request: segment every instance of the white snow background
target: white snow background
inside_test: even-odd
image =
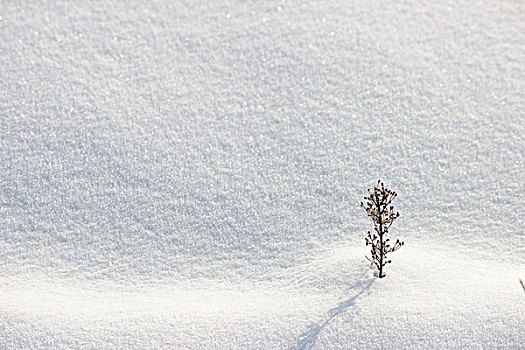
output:
[[[0,1],[0,349],[517,349],[525,345],[525,294],[517,279],[525,279],[524,185],[525,157],[525,5],[523,1],[185,1]],[[404,248],[392,254],[385,279],[376,279],[365,258],[364,238],[371,225],[359,203],[379,178],[399,194],[394,204],[401,214],[389,235],[406,241]]]

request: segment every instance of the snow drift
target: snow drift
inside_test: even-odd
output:
[[[523,344],[525,297],[517,278],[525,278],[524,197],[524,43],[523,4],[507,1],[418,3],[411,1],[194,2],[34,1],[3,4],[0,39],[0,347],[12,349],[39,348],[307,349],[420,348],[518,348]],[[406,242],[386,270],[387,278],[376,281],[365,260],[364,237],[370,225],[358,202],[379,177],[399,195],[395,204],[401,215],[390,233]]]

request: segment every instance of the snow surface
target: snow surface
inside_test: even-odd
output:
[[[517,278],[525,279],[525,176],[525,3],[518,1],[212,1],[0,1],[0,349],[391,349],[520,349],[525,345],[525,296]],[[376,279],[365,258],[364,237],[371,224],[358,203],[379,177],[399,194],[395,206],[401,213],[390,234],[405,241],[405,247],[392,254],[384,279]]]

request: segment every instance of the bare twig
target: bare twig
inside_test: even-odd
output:
[[[397,240],[393,246],[390,245],[389,240],[384,237],[387,234],[395,219],[399,218],[399,213],[394,211],[394,207],[391,205],[392,201],[397,195],[394,191],[388,190],[380,180],[373,190],[368,190],[369,196],[365,197],[365,203],[361,202],[361,205],[365,210],[373,222],[374,228],[374,234],[369,230],[365,241],[367,246],[371,244],[371,258],[366,257],[371,263],[376,265],[379,271],[379,278],[384,277],[383,268],[386,264],[391,263],[391,260],[387,260],[386,254],[398,250],[405,243]]]

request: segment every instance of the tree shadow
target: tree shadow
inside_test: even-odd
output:
[[[372,279],[361,281],[349,288],[350,290],[358,288],[363,285],[359,292],[358,292],[348,299],[341,302],[335,307],[329,310],[324,320],[312,324],[308,327],[307,331],[302,334],[301,335],[295,349],[300,350],[308,350],[313,348],[321,331],[326,327],[338,316],[345,312],[349,308],[354,305],[356,300],[366,291],[369,289],[376,279],[372,277]]]

